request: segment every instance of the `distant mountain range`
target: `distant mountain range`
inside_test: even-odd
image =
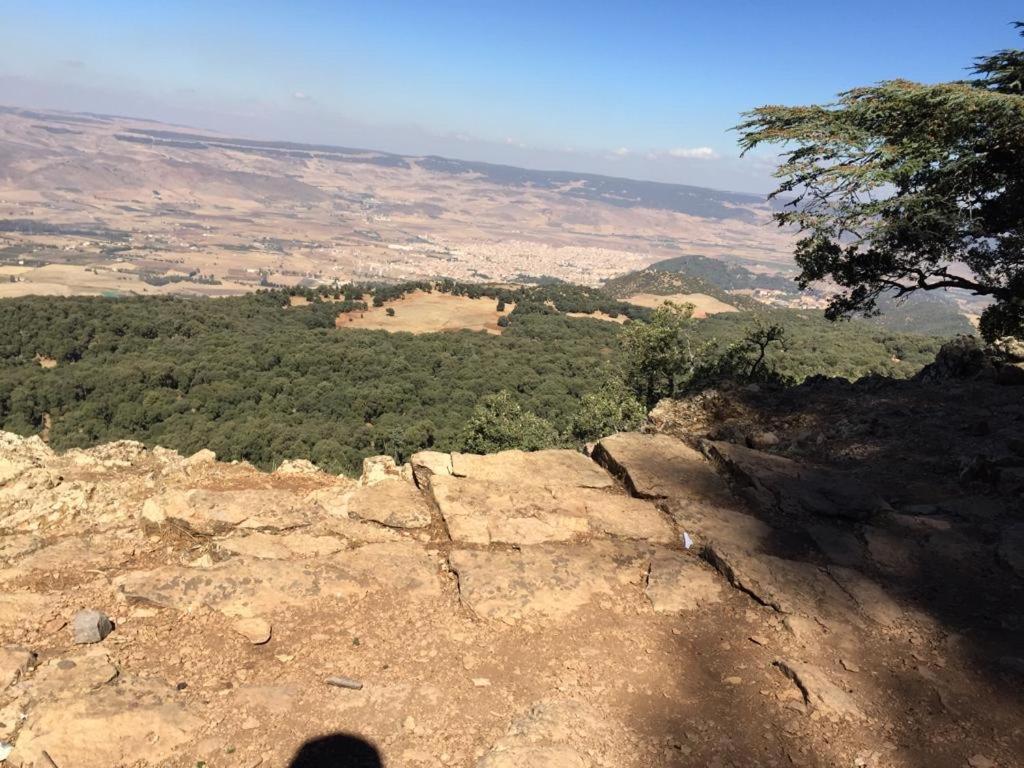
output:
[[[182,131],[136,128],[117,135],[118,140],[186,149],[216,148],[250,152],[273,157],[328,158],[343,162],[363,163],[398,168],[409,168],[416,165],[427,170],[454,175],[471,174],[501,186],[526,186],[555,191],[567,196],[629,208],[637,207],[671,211],[705,218],[755,221],[758,216],[746,206],[767,206],[764,196],[745,193],[727,192],[696,186],[637,180],[566,171],[545,171],[434,156],[411,156],[339,146],[278,141],[266,141],[219,137]]]

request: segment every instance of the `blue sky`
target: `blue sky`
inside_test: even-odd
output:
[[[766,103],[826,102],[840,89],[894,77],[936,82],[961,77],[974,56],[1022,43],[1008,23],[1024,14],[1020,0],[844,2],[728,2],[575,2],[301,2],[11,2],[0,0],[4,42],[0,49],[0,103],[138,115],[259,137],[322,141],[403,152],[430,153],[548,168],[566,168],[735,189],[769,189],[769,164],[763,159],[738,160],[731,127],[744,109]]]

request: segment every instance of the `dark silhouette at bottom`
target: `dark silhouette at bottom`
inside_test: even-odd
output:
[[[339,733],[310,740],[303,745],[289,764],[289,768],[383,768],[383,762],[379,752],[373,745],[361,738],[350,734]]]

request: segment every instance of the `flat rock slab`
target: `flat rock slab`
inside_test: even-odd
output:
[[[269,559],[265,560],[235,558],[203,570],[171,566],[129,573],[116,579],[115,583],[128,599],[189,612],[204,605],[234,617],[270,616],[282,608],[306,604],[319,598],[341,601],[362,597],[372,591],[396,590],[407,600],[438,598],[441,594],[435,561],[417,545],[395,544],[372,544],[324,558],[296,562]]]
[[[439,475],[432,478],[431,492],[454,542],[476,544],[505,543],[524,545],[568,541],[595,534],[606,534],[661,543],[673,541],[673,527],[651,503],[591,488],[550,487],[530,484],[516,486],[482,479]]]
[[[608,488],[614,485],[614,479],[599,466],[582,454],[571,450],[554,449],[533,452],[507,451],[486,455],[452,453],[452,475],[483,480],[512,486],[537,485],[551,487]]]
[[[345,549],[345,541],[340,537],[297,532],[274,534],[262,532],[254,532],[244,536],[235,536],[217,541],[217,545],[221,550],[238,555],[263,559],[291,559],[331,555]]]
[[[37,658],[36,654],[27,649],[15,646],[0,647],[0,692],[14,683],[34,666]]]
[[[855,569],[838,566],[830,566],[829,571],[845,592],[850,595],[864,614],[877,623],[885,627],[895,627],[909,619],[907,611],[880,585]]]
[[[775,661],[774,665],[798,686],[808,707],[823,714],[831,719],[841,719],[845,718],[862,719],[864,714],[850,693],[835,683],[819,668],[813,665],[797,661],[780,659]]]
[[[645,593],[657,613],[675,613],[694,610],[704,605],[720,602],[722,598],[721,577],[707,567],[696,556],[672,550],[659,550],[652,557]]]
[[[856,608],[856,604],[828,573],[814,564],[784,559],[762,554],[756,554],[726,545],[712,544],[702,551],[703,556],[736,587],[748,593],[758,601],[782,613],[794,613],[812,617],[848,617]]]
[[[854,476],[839,471],[806,465],[789,458],[721,441],[703,441],[702,446],[708,456],[729,472],[751,501],[766,510],[777,508],[792,514],[803,513],[863,520],[886,506],[873,488]]]
[[[729,498],[726,486],[713,467],[701,454],[678,439],[662,434],[619,433],[600,440],[594,450],[594,459],[614,474],[622,478],[633,495],[643,498],[675,498],[698,499],[724,504]]]
[[[532,618],[563,618],[599,597],[612,597],[627,585],[640,583],[646,563],[643,556],[603,541],[586,546],[541,545],[520,551],[479,551],[457,550],[450,554],[450,566],[458,575],[460,597],[479,616],[509,623]]]
[[[663,503],[681,533],[686,532],[698,548],[714,543],[725,544],[749,551],[761,551],[773,547],[781,532],[757,518],[738,510],[705,502],[682,499],[674,499]]]
[[[354,491],[348,502],[348,511],[350,516],[358,519],[375,522],[392,528],[409,529],[423,528],[431,524],[431,509],[423,494],[411,483],[401,478],[396,478],[361,487]]]
[[[40,702],[32,708],[18,736],[15,752],[11,756],[12,765],[43,765],[72,766],[76,768],[111,768],[115,766],[156,766],[177,755],[181,747],[191,739],[204,722],[175,700],[174,691],[156,683],[137,681],[123,681],[117,686],[103,686],[89,694]],[[51,757],[52,763],[44,762],[43,751]]]
[[[147,500],[142,509],[142,524],[145,529],[176,528],[198,535],[213,535],[227,532],[237,528],[252,530],[285,530],[303,527],[323,513],[317,506],[288,491],[271,489],[263,490],[246,490],[220,491],[201,490],[172,491]]]

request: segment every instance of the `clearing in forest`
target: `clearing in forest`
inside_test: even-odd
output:
[[[425,333],[466,329],[471,330],[483,330],[496,335],[502,333],[497,320],[503,315],[512,311],[514,304],[509,303],[501,313],[497,311],[497,299],[486,297],[476,299],[439,292],[414,291],[396,300],[385,302],[384,306],[339,314],[335,327],[373,329],[397,332]],[[389,309],[394,310],[394,316],[388,314]]]
[[[666,301],[671,301],[677,303],[688,303],[694,305],[693,317],[702,318],[712,314],[727,312],[737,312],[737,308],[711,296],[701,293],[677,294],[664,295],[647,293],[640,293],[628,297],[624,300],[635,305],[653,308],[659,307]]]

